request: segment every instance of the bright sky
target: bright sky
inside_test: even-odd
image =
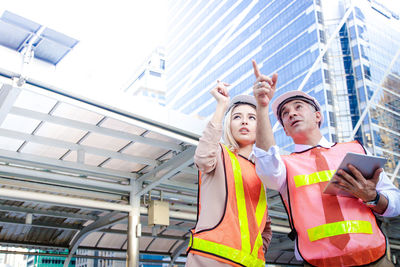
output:
[[[87,91],[96,92],[111,91],[115,92],[123,88],[135,73],[137,69],[156,47],[163,44],[165,39],[167,14],[167,0],[29,0],[0,0],[0,15],[6,10],[63,33],[80,41],[78,45],[58,64],[55,78],[49,81],[43,81],[60,87],[65,90],[83,94]],[[394,10],[399,11],[400,0],[379,0]]]
[[[57,65],[57,74],[62,74],[65,80],[62,84],[64,90],[82,92],[86,90],[120,90],[143,62],[150,54],[153,49],[165,41],[167,0],[56,0],[0,0],[0,15],[6,10],[63,33],[81,42]]]

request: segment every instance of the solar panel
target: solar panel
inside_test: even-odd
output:
[[[5,11],[0,18],[0,45],[4,46],[17,51],[21,52],[25,46],[32,42],[32,46],[34,51],[34,55],[37,59],[56,65],[77,45],[79,41],[64,34],[56,31],[47,27],[39,34],[38,38],[35,38],[39,30],[44,26],[8,11]]]

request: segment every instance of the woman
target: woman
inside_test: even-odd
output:
[[[199,170],[199,185],[198,218],[195,228],[191,230],[191,235],[186,266],[265,266],[265,259],[264,255],[271,239],[272,234],[267,209],[265,189],[256,174],[254,164],[248,160],[256,137],[256,102],[253,96],[242,95],[234,97],[230,102],[226,83],[218,82],[216,87],[210,91],[217,102],[216,111],[207,126],[200,140],[194,156],[194,161]],[[224,128],[224,145],[219,143]],[[221,123],[225,115],[224,125]]]

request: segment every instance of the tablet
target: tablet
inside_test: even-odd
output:
[[[363,175],[367,179],[371,179],[375,171],[379,168],[383,168],[384,164],[386,163],[386,159],[382,157],[375,156],[355,153],[350,152],[345,155],[337,170],[342,169],[347,172],[351,174],[351,172],[346,165],[351,164],[357,168]],[[350,194],[344,191],[335,186],[335,179],[331,179],[326,186],[323,192],[327,194],[344,196],[349,197],[355,197]]]

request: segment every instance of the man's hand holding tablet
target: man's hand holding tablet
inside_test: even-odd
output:
[[[336,195],[359,198],[365,201],[368,201],[367,196],[368,192],[364,192],[365,188],[369,188],[369,182],[374,189],[379,179],[380,171],[376,172],[384,166],[386,159],[382,157],[373,156],[348,152],[337,169],[337,170],[325,188],[323,192],[327,194]]]

